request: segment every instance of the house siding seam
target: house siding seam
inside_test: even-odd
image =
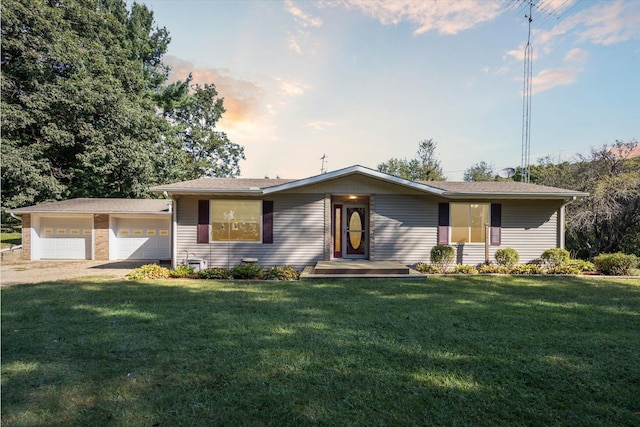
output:
[[[95,214],[93,219],[94,223],[94,237],[95,241],[94,246],[94,260],[109,260],[109,214]]]
[[[268,198],[274,201],[273,224],[273,244],[235,242],[229,243],[196,243],[197,217],[197,201],[199,197],[185,196],[179,200],[177,216],[177,235],[176,248],[178,265],[188,257],[207,260],[208,266],[230,267],[241,262],[242,258],[258,258],[258,263],[266,268],[277,265],[293,265],[297,270],[324,259],[325,251],[324,235],[325,231],[325,194],[290,194],[286,195],[273,195]]]
[[[22,214],[22,227],[21,231],[22,237],[22,256],[23,260],[31,260],[31,235],[32,231],[31,220],[31,214]]]

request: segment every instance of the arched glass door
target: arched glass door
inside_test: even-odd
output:
[[[344,249],[343,258],[366,258],[368,254],[368,234],[367,207],[362,205],[344,205],[342,222],[343,226],[343,245]]]

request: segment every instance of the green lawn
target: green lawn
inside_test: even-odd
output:
[[[8,248],[14,245],[21,245],[21,232],[2,232],[0,235],[0,249]]]
[[[89,425],[139,426],[208,425],[292,425],[585,426],[640,426],[640,280],[551,277],[481,277],[449,276],[416,281],[210,282],[200,281],[116,282],[96,279],[10,287],[2,290],[2,426]]]

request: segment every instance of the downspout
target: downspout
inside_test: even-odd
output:
[[[578,199],[575,195],[572,198],[567,200],[560,206],[558,224],[559,222],[558,231],[559,235],[558,236],[558,247],[564,249],[565,247],[565,235],[566,231],[565,224],[565,207],[569,204]]]
[[[22,222],[22,218],[17,216],[12,212],[9,213],[11,217],[21,222]]]

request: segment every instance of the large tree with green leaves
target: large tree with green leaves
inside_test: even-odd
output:
[[[435,150],[438,144],[432,139],[420,141],[418,150],[415,158],[411,159],[401,158],[392,158],[378,165],[377,170],[385,173],[409,180],[416,181],[439,181],[446,180],[441,167],[440,161],[438,161],[435,155]]]
[[[491,164],[481,161],[466,169],[464,173],[463,180],[467,182],[490,181],[494,181],[496,178],[496,173],[493,164]]]
[[[243,156],[241,147],[231,144],[225,136],[213,130],[224,109],[213,85],[198,87],[166,85],[168,70],[161,62],[170,40],[167,30],[155,25],[152,12],[142,5],[133,3],[129,11],[123,0],[3,0],[2,5],[2,142],[2,208],[9,208],[50,200],[74,197],[136,197],[146,195],[150,185],[177,179],[190,179],[205,175],[235,176],[239,174],[237,163]],[[157,112],[170,104],[164,115]]]

